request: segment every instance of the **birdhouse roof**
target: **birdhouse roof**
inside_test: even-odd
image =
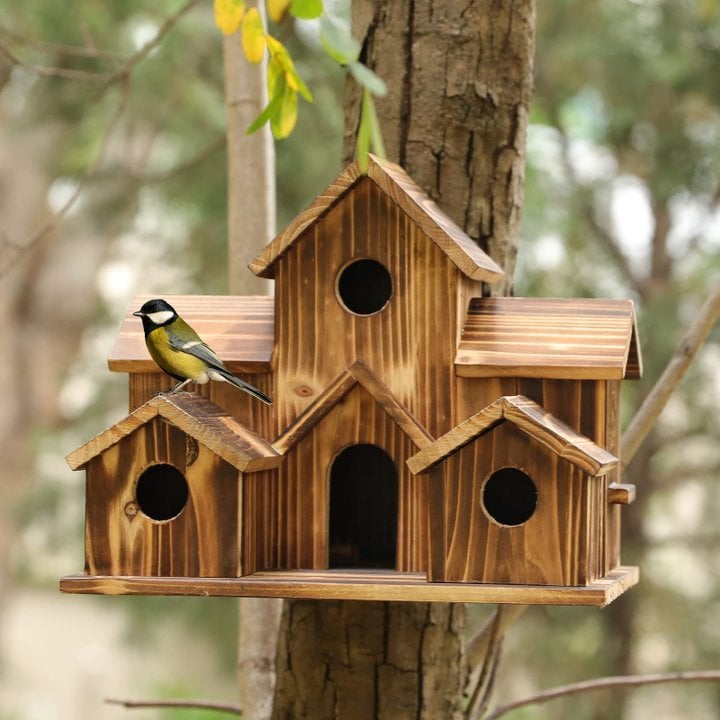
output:
[[[634,307],[631,300],[526,298],[488,298],[473,298],[470,302],[455,360],[456,374],[468,377],[536,377],[550,379],[616,379],[641,377],[642,369]]]
[[[155,396],[122,420],[96,436],[67,456],[66,460],[73,470],[83,467],[91,460],[156,417],[163,418],[205,446],[217,455],[241,471],[249,472],[276,467],[280,464],[281,458],[268,442],[242,425],[220,408],[202,396],[190,393],[179,393]]]
[[[535,402],[521,395],[502,397],[476,414],[461,423],[407,460],[408,468],[417,475],[425,472],[459,450],[479,436],[490,431],[501,422],[509,421],[560,457],[568,461],[590,476],[602,476],[621,462],[617,458],[546,411]]]
[[[362,361],[357,361],[342,373],[319,395],[314,403],[291,424],[288,428],[272,445],[277,452],[284,454],[304,437],[357,385],[362,386],[379,404],[417,447],[423,448],[431,444],[432,438],[387,388]]]
[[[274,302],[271,296],[167,296],[163,296],[222,359],[227,368],[234,373],[252,373],[269,372],[274,332]],[[129,311],[123,322],[108,359],[109,370],[121,372],[157,372],[161,371],[150,357],[145,345],[142,322]],[[144,295],[133,298],[131,310],[137,309],[153,296]]]
[[[458,269],[470,278],[491,283],[496,281],[503,276],[503,271],[462,229],[458,227],[412,179],[397,165],[370,155],[367,176],[387,197],[401,208],[447,256]],[[250,263],[249,268],[259,276],[272,278],[275,274],[275,264],[303,233],[346,196],[365,177],[357,164],[353,163],[349,166]]]

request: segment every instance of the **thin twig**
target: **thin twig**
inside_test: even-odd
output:
[[[13,244],[14,254],[0,266],[0,280],[4,277],[61,222],[74,206],[88,181],[94,176],[103,162],[111,139],[118,124],[126,108],[129,95],[129,85],[126,81],[121,86],[121,93],[120,98],[106,129],[97,155],[76,184],[74,191],[62,207],[52,214],[35,230],[27,241],[21,246]]]
[[[179,708],[196,709],[228,713],[240,716],[242,713],[241,707],[237,705],[206,701],[178,700],[151,700],[137,701],[107,698],[104,702],[108,704],[117,705],[130,709],[165,708]]]
[[[679,344],[661,376],[643,402],[621,439],[622,461],[625,466],[629,463],[650,431],[693,360],[720,316],[720,284],[718,284],[707,299],[693,322]]]
[[[542,704],[560,697],[564,697],[602,689],[629,687],[637,687],[656,684],[683,682],[720,682],[720,670],[710,670],[706,671],[684,672],[627,676],[612,676],[574,683],[549,689],[539,693],[495,708],[490,714],[486,716],[485,720],[495,720],[514,710],[531,705]]]
[[[62,67],[39,65],[26,62],[19,58],[4,41],[0,38],[0,53],[5,56],[12,66],[17,67],[21,67],[39,76],[46,77],[59,77],[70,80],[90,82],[107,82],[113,77],[113,73],[99,73]]]
[[[58,43],[46,42],[30,38],[23,35],[12,30],[6,26],[0,24],[0,34],[8,38],[14,43],[25,47],[29,47],[44,53],[58,56],[75,57],[79,57],[91,59],[103,59],[116,61],[122,58],[116,53],[97,48],[90,44],[82,45],[71,45],[63,43]]]
[[[492,618],[490,634],[483,663],[467,708],[466,715],[467,720],[476,720],[488,705],[492,682],[494,678],[501,648],[503,635],[501,631],[501,625],[504,606],[498,605]]]
[[[466,655],[468,663],[471,667],[478,665],[482,662],[486,654],[489,641],[493,631],[493,625],[496,617],[494,613],[473,638],[468,641],[466,645]],[[512,625],[529,606],[512,604],[504,606],[499,629],[501,636],[505,634],[509,626]]]
[[[194,168],[225,146],[226,140],[225,134],[223,133],[209,143],[203,148],[191,157],[166,170],[157,172],[145,172],[140,170],[130,171],[130,175],[134,180],[143,184],[155,184],[165,182],[173,178]]]
[[[106,87],[123,78],[128,77],[134,68],[141,62],[161,43],[164,38],[170,31],[182,18],[185,15],[201,2],[201,0],[188,0],[177,12],[169,16],[165,20],[159,27],[155,35],[135,53],[123,62],[117,70],[110,74],[106,82]]]

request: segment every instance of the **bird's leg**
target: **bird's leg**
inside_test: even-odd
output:
[[[168,394],[174,394],[178,392],[189,383],[193,380],[189,378],[179,383],[171,390],[170,390]]]

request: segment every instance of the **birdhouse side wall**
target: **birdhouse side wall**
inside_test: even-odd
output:
[[[607,500],[605,485],[601,479],[590,478],[566,461],[556,455],[509,422],[503,422],[494,429],[480,436],[431,471],[429,497],[431,520],[430,581],[530,584],[571,586],[584,585],[602,575],[604,540],[604,510]],[[537,505],[531,517],[521,525],[501,525],[490,517],[483,504],[483,489],[488,476],[503,467],[517,468],[529,476],[537,487]]]
[[[328,569],[329,549],[330,470],[334,459],[344,448],[359,444],[375,445],[384,450],[393,460],[397,473],[398,503],[397,534],[396,569],[402,571],[424,571],[427,567],[427,477],[411,475],[405,463],[418,449],[364,388],[357,384],[310,432],[288,451],[277,471],[253,473],[246,476],[243,512],[245,572],[270,569]]]
[[[338,374],[361,358],[431,435],[437,436],[449,430],[456,422],[454,358],[460,325],[470,295],[480,294],[480,282],[470,280],[455,267],[444,252],[394,203],[366,177],[303,234],[278,262],[276,277],[276,351],[273,361],[276,384],[276,434],[282,433]],[[338,276],[351,261],[363,258],[375,260],[386,268],[392,279],[392,294],[385,307],[372,315],[358,315],[345,308],[338,294]]]
[[[155,418],[96,457],[87,465],[86,504],[86,572],[91,575],[194,577],[237,577],[239,570],[238,515],[239,485],[238,470],[161,418]],[[152,520],[141,511],[136,494],[137,479],[150,465],[168,463],[184,475],[189,489],[189,499],[177,518],[161,522]]]

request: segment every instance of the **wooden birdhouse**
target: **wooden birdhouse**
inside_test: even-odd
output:
[[[269,408],[225,383],[212,383],[178,395],[157,395],[172,385],[148,357],[138,319],[128,315],[109,360],[110,369],[129,374],[131,415],[68,456],[71,466],[87,473],[86,574],[62,579],[61,589],[71,592],[199,594],[392,600],[504,602],[605,605],[637,581],[637,569],[620,564],[620,507],[633,499],[634,487],[619,484],[619,383],[642,372],[633,305],[626,300],[483,298],[481,283],[494,283],[503,273],[396,165],[372,158],[367,176],[351,165],[250,264],[255,274],[275,280],[275,297],[171,297],[167,299],[234,372],[274,397]],[[159,515],[144,498],[147,491],[163,509]],[[184,491],[168,490],[173,476]]]

